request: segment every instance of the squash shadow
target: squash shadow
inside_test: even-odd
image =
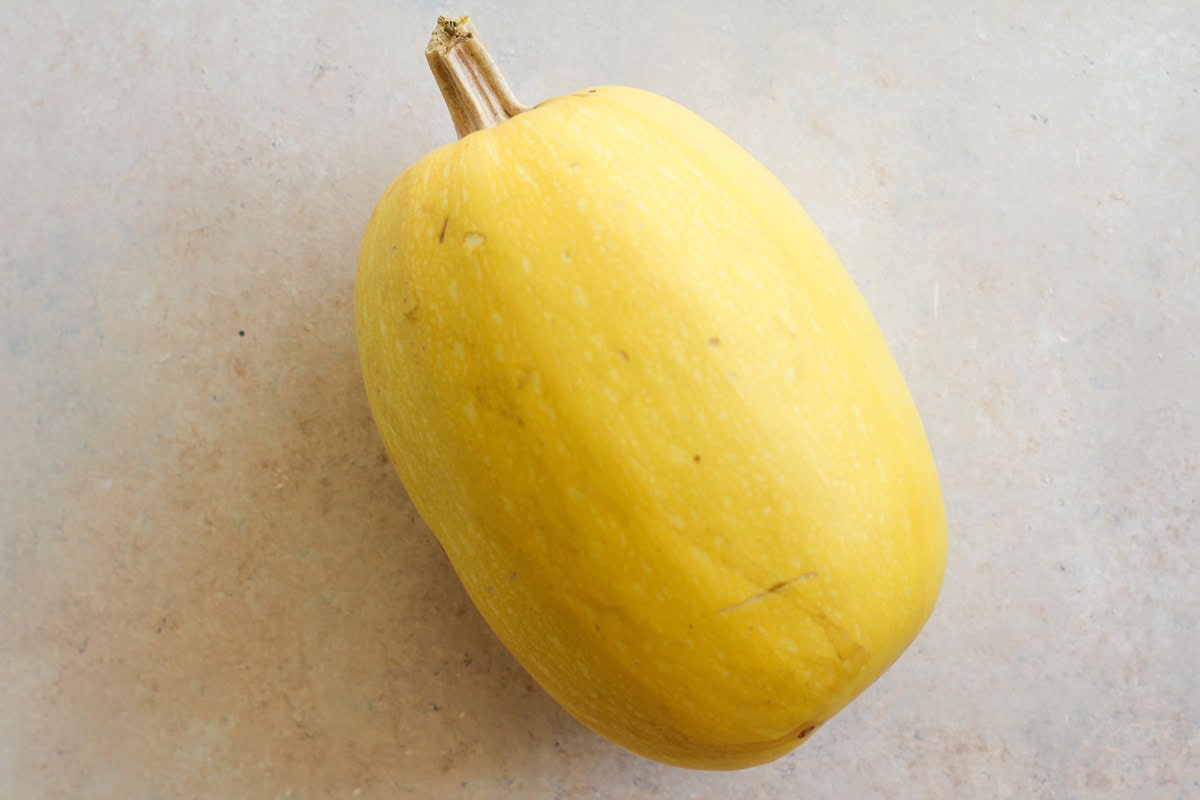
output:
[[[246,598],[277,615],[268,625],[274,646],[255,650],[260,668],[252,671],[281,685],[268,710],[282,733],[277,762],[287,766],[289,785],[318,786],[336,796],[348,796],[356,789],[389,787],[437,797],[470,781],[518,781],[573,742],[605,751],[612,747],[570,718],[518,665],[476,611],[439,545],[408,499],[372,421],[362,384],[354,339],[352,286],[345,285],[313,305],[298,305],[281,318],[280,330],[260,340],[266,350],[254,358],[273,376],[287,376],[273,388],[280,437],[266,457],[243,462],[241,478],[261,500],[259,512],[277,523],[265,528],[259,552],[274,552],[247,570]],[[263,626],[264,618],[251,616],[246,624]],[[256,691],[248,680],[244,692]]]
[[[180,432],[155,434],[155,474],[131,493],[129,506],[95,504],[95,521],[119,544],[96,593],[108,603],[102,635],[77,635],[79,667],[60,738],[89,755],[80,782],[102,775],[176,796],[442,797],[461,793],[468,784],[502,790],[560,769],[564,753],[592,763],[617,749],[569,717],[521,668],[477,613],[442,550],[411,504],[384,450],[368,409],[355,348],[352,279],[330,287],[319,276],[347,272],[344,263],[333,269],[318,259],[304,266],[314,285],[282,304],[249,306],[270,315],[257,321],[240,320],[226,296],[204,311],[214,379],[212,396],[190,396]],[[140,512],[144,528],[122,529],[120,520]],[[98,725],[116,735],[94,737]]]

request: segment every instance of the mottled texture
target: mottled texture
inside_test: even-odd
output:
[[[940,468],[950,518],[951,556],[941,603],[918,642],[881,681],[789,758],[745,773],[706,774],[661,767],[623,752],[578,725],[531,684],[478,618],[425,526],[413,514],[369,418],[354,349],[352,283],[359,239],[371,208],[393,175],[454,134],[422,54],[439,5],[363,2],[346,11],[300,0],[249,5],[10,4],[0,21],[0,551],[0,795],[40,797],[688,798],[839,797],[1186,798],[1200,795],[1200,571],[1197,567],[1200,341],[1200,20],[1191,5],[993,3],[952,13],[930,4],[694,4],[684,13],[643,3],[482,3],[469,9],[518,95],[528,103],[597,83],[634,84],[680,101],[731,134],[775,172],[820,224],[873,307],[922,412]]]

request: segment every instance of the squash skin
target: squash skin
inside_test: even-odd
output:
[[[746,152],[696,115],[654,94],[626,88],[601,87],[558,98],[430,153],[393,182],[374,212],[363,241],[356,287],[356,320],[363,373],[372,413],[403,483],[485,619],[530,674],[575,717],[620,745],[657,761],[700,769],[736,769],[767,762],[791,750],[881,675],[911,642],[933,610],[945,567],[945,516],[933,458],[912,399],[865,302],[824,238],[784,187]]]

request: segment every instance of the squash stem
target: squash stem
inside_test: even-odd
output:
[[[518,102],[468,17],[442,17],[439,21],[426,50],[426,57],[452,117],[458,136],[462,138],[475,131],[495,126],[529,108]]]

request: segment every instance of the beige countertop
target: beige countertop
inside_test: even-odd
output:
[[[365,2],[338,6],[299,0],[256,4],[10,4],[0,19],[0,666],[0,796],[44,798],[991,798],[1200,798],[1200,475],[1200,48],[1195,5],[985,3],[956,13],[925,4],[525,3],[455,9],[427,3]],[[454,135],[421,54],[438,13],[471,12],[519,96],[530,102],[602,82],[642,86],[681,101],[732,135],[772,169],[823,227],[876,312],[922,412],[940,466],[952,537],[942,602],[918,642],[883,679],[793,755],[759,769],[706,774],[654,765],[586,731],[534,685],[483,624],[394,474],[368,413],[356,359],[351,303],[358,241],[373,205],[393,175]]]

